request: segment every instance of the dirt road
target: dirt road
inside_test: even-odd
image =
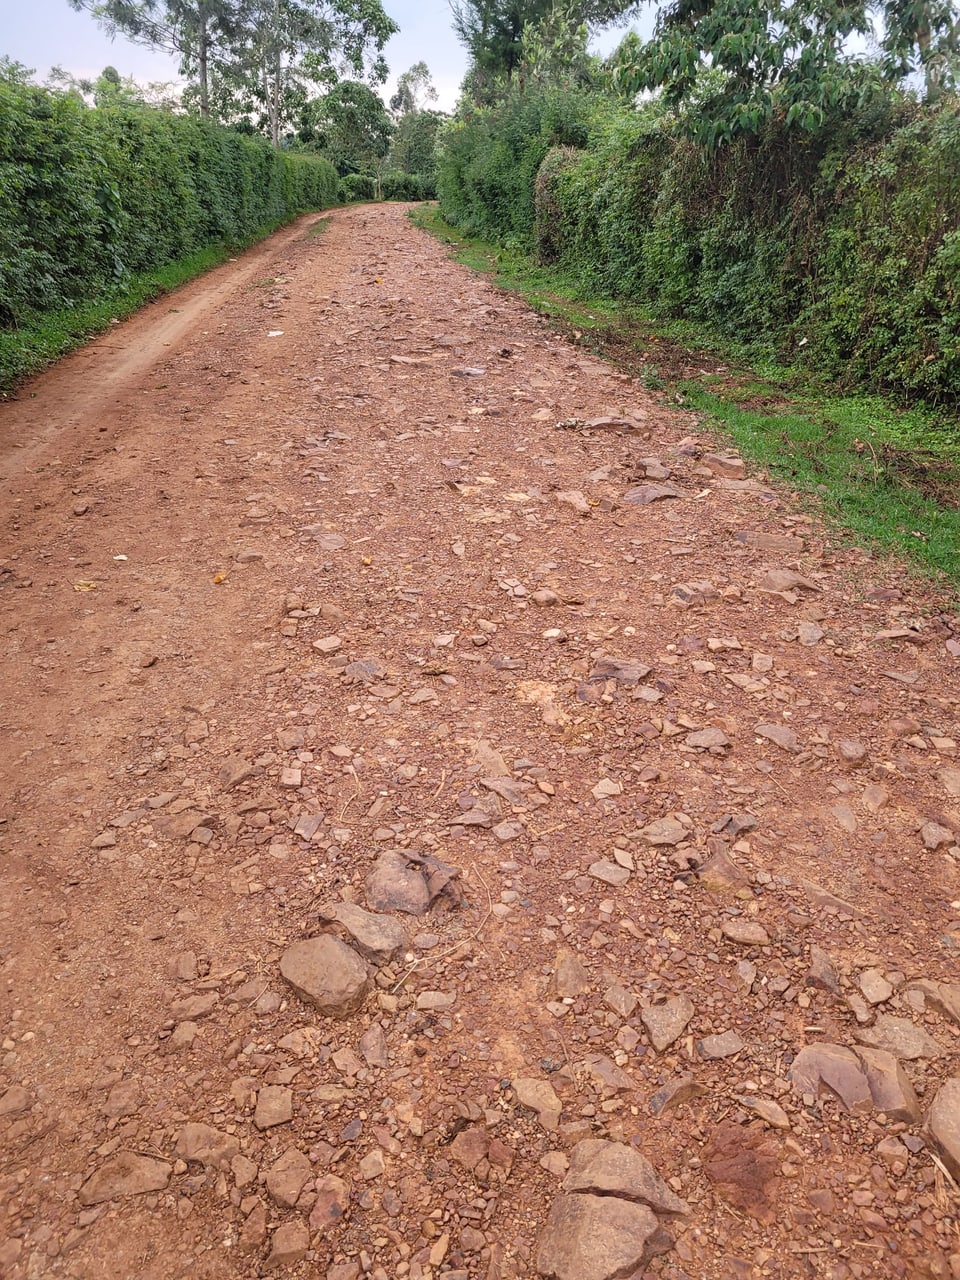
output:
[[[818,524],[716,447],[694,421],[551,333],[532,313],[452,263],[393,206],[310,219],[115,329],[0,407],[2,663],[0,1273],[8,1277],[239,1278],[271,1273],[342,1280],[668,1277],[960,1277],[960,872],[956,620],[894,567],[828,544]]]

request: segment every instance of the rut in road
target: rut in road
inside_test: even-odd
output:
[[[4,984],[0,1133],[4,1277],[164,1277],[588,1278],[959,1276],[960,908],[955,618],[893,565],[830,544],[818,522],[713,442],[696,421],[553,333],[525,307],[453,263],[395,207],[356,207],[303,223],[66,360],[0,411],[4,533],[0,848]],[[126,370],[98,385],[93,369]]]

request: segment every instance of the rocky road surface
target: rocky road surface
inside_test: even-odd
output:
[[[2,680],[0,852],[0,1272],[4,1277],[169,1280],[273,1275],[331,1280],[547,1280],[960,1277],[960,781],[956,616],[900,567],[830,543],[818,522],[713,441],[696,421],[550,332],[533,313],[451,262],[393,206],[309,219],[120,326],[0,406]]]

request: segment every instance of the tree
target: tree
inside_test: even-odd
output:
[[[377,180],[389,150],[394,125],[380,97],[367,85],[352,81],[341,81],[326,95],[312,100],[305,106],[298,138],[326,156],[336,167],[341,177],[351,173],[369,174]]]
[[[453,0],[453,28],[470,55],[471,65],[468,81],[473,90],[482,92],[498,80],[510,84],[523,63],[523,42],[525,29],[564,24],[569,28],[608,26],[622,18],[637,5],[637,0],[572,0],[565,4],[563,0]]]
[[[813,132],[827,120],[919,68],[926,72],[928,89],[932,94],[943,84],[949,57],[960,39],[957,8],[947,0],[736,0],[673,0],[660,11],[653,39],[645,44],[629,37],[612,60],[614,82],[630,94],[661,88],[666,104],[676,106],[700,92],[697,117],[689,116],[691,133],[712,147],[743,133],[756,132],[775,115],[788,126]],[[851,38],[876,39],[875,25],[881,30],[878,56],[851,53]],[[701,92],[706,72],[711,87],[706,96]]]
[[[200,114],[209,115],[210,60],[217,47],[235,31],[240,0],[68,0],[74,10],[91,12],[111,36],[122,33],[133,41],[179,54],[181,73],[197,77]]]
[[[392,170],[429,179],[434,178],[436,170],[436,149],[438,132],[441,125],[447,118],[445,114],[436,110],[423,109],[403,115],[397,123],[389,152],[389,165]]]
[[[407,114],[416,112],[422,109],[421,96],[424,102],[435,102],[438,96],[428,67],[425,62],[419,61],[398,77],[396,89],[389,101],[389,106],[395,117],[401,117]]]

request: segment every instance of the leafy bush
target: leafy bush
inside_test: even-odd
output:
[[[356,173],[349,173],[339,180],[338,195],[340,202],[347,203],[358,201],[374,200],[376,196],[376,187],[374,178],[368,175]]]
[[[330,163],[314,157],[285,155],[264,142],[193,118],[129,103],[88,109],[75,94],[41,89],[0,70],[0,329],[23,325],[33,315],[75,305],[118,288],[133,274],[157,268],[215,242],[238,243],[303,211],[336,203],[336,174]]]
[[[413,201],[421,201],[432,198],[435,194],[435,184],[424,180],[421,176],[413,174],[400,173],[384,175],[381,185],[381,196],[382,200]]]
[[[872,102],[812,137],[799,138],[779,122],[714,154],[688,140],[656,104],[635,110],[600,99],[529,91],[493,108],[468,107],[442,133],[438,186],[443,217],[466,232],[539,255],[582,290],[639,302],[666,316],[682,316],[758,350],[805,361],[846,382],[960,402],[960,106],[955,95],[934,106]]]

